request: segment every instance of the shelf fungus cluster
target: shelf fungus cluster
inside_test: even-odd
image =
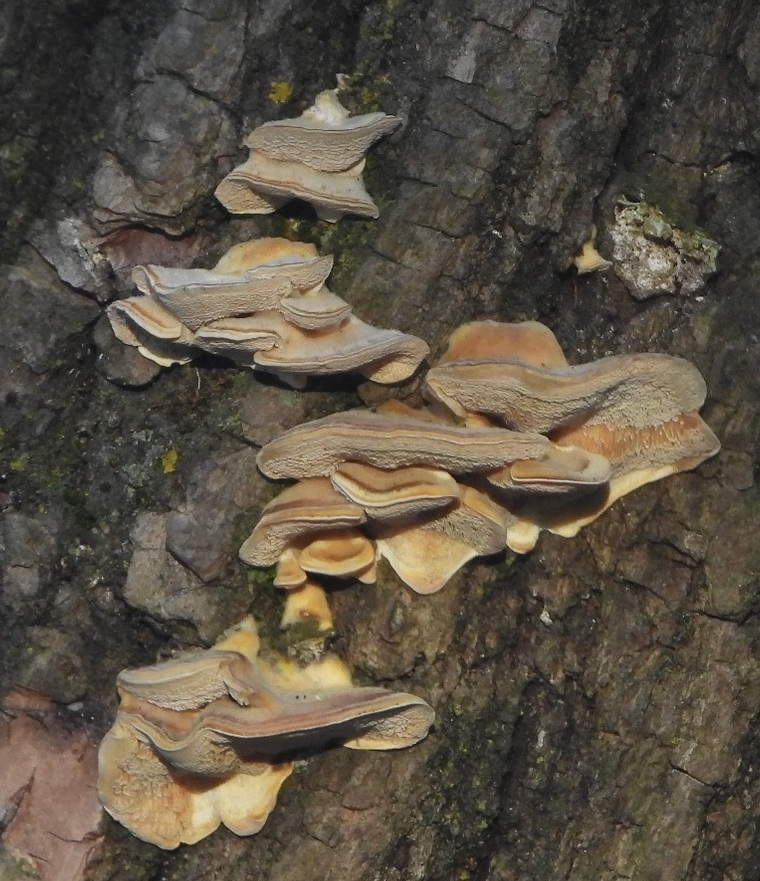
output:
[[[383,556],[406,584],[419,593],[435,593],[469,559],[510,549],[524,554],[533,548],[542,529],[572,537],[622,495],[650,481],[695,466],[718,451],[719,442],[697,413],[706,396],[703,378],[691,364],[679,358],[655,354],[621,355],[578,366],[569,366],[552,331],[538,323],[507,324],[485,321],[465,325],[453,334],[441,362],[429,371],[423,388],[430,405],[418,411],[394,401],[373,411],[346,411],[296,427],[263,447],[257,461],[262,472],[269,478],[298,480],[269,504],[239,554],[244,561],[255,566],[277,565],[275,584],[291,591],[285,618],[311,613],[326,628],[331,624],[312,576],[353,577],[365,582],[375,581],[377,560]]]
[[[198,651],[157,665],[122,672],[117,679],[121,702],[115,723],[102,742],[99,754],[98,787],[100,799],[107,811],[139,838],[167,849],[199,841],[223,824],[240,836],[260,831],[275,803],[279,788],[292,771],[293,755],[334,743],[357,749],[396,749],[414,744],[426,735],[435,717],[432,708],[420,698],[379,688],[353,686],[347,668],[336,658],[328,656],[303,668],[284,660],[262,660],[254,619],[247,618],[210,650]]]
[[[107,311],[114,332],[123,343],[137,347],[142,355],[163,366],[188,362],[198,350],[226,356],[238,363],[275,374],[293,387],[302,387],[310,375],[356,372],[379,383],[399,382],[413,374],[429,350],[423,340],[397,331],[372,327],[352,314],[351,306],[324,286],[333,264],[333,256],[319,256],[314,245],[277,238],[264,238],[234,245],[212,269],[182,269],[152,265],[136,266],[132,277],[142,295],[113,302]]]
[[[250,151],[248,160],[228,174],[216,189],[215,196],[233,214],[269,214],[295,197],[312,204],[319,219],[334,222],[347,214],[376,218],[380,213],[365,188],[362,179],[366,152],[376,140],[394,131],[403,122],[400,118],[377,112],[352,117],[340,103],[334,89],[319,93],[314,104],[298,118],[267,122],[255,129],[244,142]]]
[[[697,368],[682,359],[658,354],[620,355],[577,366],[569,365],[552,331],[538,323],[504,324],[482,320],[459,327],[421,388],[426,404],[416,409],[394,400],[374,409],[339,413],[293,428],[262,447],[256,462],[266,477],[295,481],[264,508],[258,523],[239,551],[242,559],[253,566],[276,566],[275,584],[288,592],[282,626],[306,622],[331,631],[332,617],[321,579],[346,577],[373,584],[382,557],[408,586],[422,595],[437,592],[468,560],[504,551],[530,552],[543,530],[572,537],[620,497],[645,483],[694,467],[718,451],[719,441],[698,415],[707,391]],[[415,695],[352,685],[347,667],[331,656],[303,667],[261,655],[255,623],[249,617],[211,648],[118,676],[119,714],[100,747],[98,789],[105,810],[139,837],[166,849],[200,840],[222,824],[241,836],[261,829],[297,756],[333,742],[361,750],[409,747],[426,736],[435,716],[431,707]],[[353,316],[350,305],[324,287],[334,261],[308,244],[265,238],[236,245],[210,270],[137,265],[132,277],[141,295],[112,303],[107,310],[115,336],[161,366],[186,362],[200,349],[273,374],[297,388],[311,375],[356,372],[379,383],[399,383],[413,374],[430,350],[424,341],[398,331],[374,328]],[[265,123],[248,136],[249,159],[220,182],[215,194],[231,213],[271,213],[294,197],[311,203],[320,219],[335,221],[347,213],[374,218],[379,213],[361,181],[366,152],[376,140],[394,131],[402,120],[379,112],[352,117],[329,90],[298,118]],[[608,266],[596,251],[593,233],[574,263],[581,274]]]

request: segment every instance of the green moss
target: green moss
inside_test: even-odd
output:
[[[683,250],[688,253],[695,253],[697,252],[710,253],[715,249],[716,245],[715,241],[709,237],[705,231],[699,228],[689,230],[681,229],[681,242]]]
[[[9,463],[11,472],[20,473],[26,471],[29,458],[28,454],[22,454],[15,457]]]
[[[621,200],[646,203],[658,207],[666,222],[677,227],[684,232],[696,231],[696,207],[690,199],[679,191],[676,183],[663,179],[657,179],[645,174],[630,172],[622,172],[614,181],[611,187],[611,192],[616,200]]]
[[[21,881],[39,879],[40,875],[32,864],[23,856],[14,854],[0,843],[0,881]]]
[[[366,43],[366,52],[350,75],[350,93],[356,105],[355,112],[366,112],[385,109],[387,95],[391,87],[390,78],[386,72],[389,51],[393,48],[399,23],[404,12],[405,4],[400,0],[387,0],[374,10],[374,15],[367,16]]]
[[[30,135],[22,134],[12,138],[0,147],[0,160],[19,167],[24,170],[31,155],[38,145],[36,139]]]
[[[393,38],[395,33],[397,18],[401,4],[400,0],[386,0],[382,8],[379,19],[371,34],[370,40],[377,45],[381,45],[390,42]]]
[[[292,647],[304,643],[312,643],[315,641],[322,643],[333,634],[320,630],[317,622],[311,621],[305,621],[287,627],[284,632],[284,641],[287,647]]]
[[[373,232],[373,222],[355,220],[346,224],[320,224],[316,231],[315,243],[321,253],[331,253],[335,255],[335,261],[330,278],[330,287],[336,291],[345,290],[350,283],[359,265],[357,256],[359,249],[369,241]],[[378,195],[373,189],[373,199]]]
[[[379,111],[383,109],[382,104],[385,96],[390,86],[390,78],[386,75],[381,75],[374,78],[372,83],[365,82],[358,90],[358,99],[364,112]]]
[[[246,567],[246,582],[258,591],[277,591],[273,583],[274,573],[274,567],[270,567],[266,569],[262,569],[250,567]]]
[[[271,638],[278,638],[280,634],[279,625],[284,602],[283,592],[273,585],[274,567],[260,570],[245,565],[243,579],[247,590],[252,596],[250,611],[255,617],[261,633],[271,645]]]
[[[72,507],[76,508],[80,506],[85,502],[86,498],[85,492],[79,487],[67,485],[63,487],[61,495],[65,502]]]

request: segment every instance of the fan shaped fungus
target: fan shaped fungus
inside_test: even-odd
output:
[[[570,486],[587,492],[607,483],[610,469],[604,457],[570,446],[560,447],[538,433],[515,432],[496,425],[474,426],[455,424],[396,403],[374,412],[355,410],[329,416],[290,430],[263,447],[258,457],[259,468],[269,477],[301,479],[265,509],[260,522],[239,553],[245,561],[264,566],[278,560],[276,583],[286,587],[304,582],[307,573],[375,580],[375,567],[371,555],[385,557],[406,584],[422,594],[437,591],[463,563],[476,556],[495,554],[506,546],[526,550],[527,535],[538,536],[537,526],[506,506],[499,495],[505,486],[542,493],[565,491]],[[353,523],[340,523],[341,532],[322,536],[332,525],[322,512],[307,523],[292,500],[308,497],[316,488],[340,512],[348,503]],[[315,565],[311,556],[317,550],[332,563]],[[360,555],[361,535],[367,543]]]
[[[541,433],[558,444],[568,445],[606,459],[610,465],[609,488],[593,516],[588,511],[575,523],[562,526],[562,535],[573,533],[624,494],[648,482],[696,466],[719,450],[719,441],[698,414],[706,395],[705,382],[693,364],[669,355],[645,353],[607,357],[588,364],[571,366],[556,357],[547,363],[536,358],[532,329],[516,325],[499,325],[474,322],[459,329],[454,353],[447,352],[439,365],[431,369],[426,378],[425,394],[463,419],[474,413],[514,430]],[[477,341],[481,331],[490,339],[489,356],[483,357]],[[516,487],[531,469],[523,467],[507,482]]]
[[[126,671],[119,676],[120,707],[116,720],[100,747],[98,789],[104,808],[139,837],[167,849],[200,840],[222,823],[240,836],[259,831],[273,807],[279,787],[292,770],[292,761],[277,759],[293,751],[340,741],[351,748],[390,749],[411,745],[426,735],[435,715],[429,705],[413,695],[352,686],[347,667],[332,657],[302,668],[285,661],[264,661],[258,657],[259,643],[253,619],[248,619],[211,649],[138,670]]]
[[[319,93],[314,104],[298,118],[266,122],[253,131],[244,142],[251,152],[247,161],[231,171],[216,189],[216,197],[232,213],[271,213],[294,197],[311,203],[320,219],[335,222],[347,213],[374,218],[380,213],[362,184],[365,153],[375,141],[396,129],[403,120],[380,112],[351,117],[339,101],[335,89]]]
[[[437,591],[467,560],[509,548],[522,554],[533,549],[542,529],[566,536],[573,535],[622,495],[644,483],[693,466],[718,451],[718,440],[696,413],[706,397],[704,382],[695,367],[680,358],[654,354],[613,356],[587,365],[570,366],[552,332],[540,323],[504,324],[485,320],[461,326],[453,335],[439,365],[429,371],[423,388],[433,408],[419,410],[391,401],[374,411],[356,410],[336,414],[293,428],[264,446],[256,461],[265,476],[300,480],[265,509],[261,522],[240,551],[243,559],[256,565],[278,564],[276,583],[287,587],[305,582],[308,573],[374,580],[376,557],[385,557],[405,583],[422,594]],[[351,511],[351,521],[332,521],[322,513],[310,521],[288,501],[309,494],[315,486],[336,509]]]
[[[257,463],[262,472],[270,478],[298,478],[331,475],[343,462],[358,462],[384,469],[412,466],[425,466],[443,469],[452,474],[480,473],[500,468],[510,463],[526,460],[556,461],[565,464],[568,457],[566,452],[538,433],[512,431],[499,427],[470,427],[391,413],[353,410],[331,415],[291,429],[266,445],[257,456]]]
[[[320,257],[313,245],[268,238],[238,244],[224,255],[214,269],[181,269],[152,265],[136,266],[132,278],[143,295],[113,302],[107,310],[115,334],[125,343],[136,347],[146,357],[162,365],[188,362],[195,348],[222,355],[244,365],[269,371],[294,386],[302,387],[310,375],[355,371],[380,383],[399,382],[413,374],[430,349],[421,339],[395,331],[372,327],[352,315],[350,305],[323,286],[333,264],[332,256]]]

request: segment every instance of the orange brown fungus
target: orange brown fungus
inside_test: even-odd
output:
[[[550,329],[538,323],[508,324],[488,321],[467,324],[455,331],[439,364],[428,372],[423,390],[433,409],[416,410],[400,402],[388,402],[375,410],[342,412],[292,429],[262,448],[257,461],[265,476],[296,479],[305,485],[314,480],[331,482],[331,497],[353,506],[352,534],[363,534],[406,584],[422,594],[438,590],[467,560],[508,548],[521,553],[531,551],[543,529],[569,537],[596,518],[619,497],[645,483],[697,465],[718,451],[719,442],[697,413],[705,398],[705,384],[695,367],[682,359],[658,354],[618,355],[580,366],[570,366]],[[316,524],[299,529],[298,540],[281,546],[283,574],[311,535],[326,526]],[[259,526],[240,552],[245,560],[264,559],[263,534]],[[353,577],[348,564],[334,575]],[[374,567],[361,574],[364,581],[374,578]]]
[[[522,353],[524,362],[539,367],[563,367],[568,365],[565,356],[552,331],[540,322],[530,321],[514,324],[507,324],[489,320],[483,320],[462,325],[450,335],[447,347],[439,361],[439,365],[471,358],[486,360],[504,357],[504,352],[518,350]]]
[[[216,189],[215,196],[233,214],[265,214],[273,212],[293,198],[299,198],[311,204],[320,219],[334,223],[346,214],[377,218],[379,210],[365,189],[362,179],[366,152],[375,141],[393,132],[403,121],[399,118],[378,112],[352,117],[337,99],[337,90],[326,90],[317,95],[315,103],[297,118],[266,122],[250,133],[245,142],[250,151],[248,160],[231,171]]]
[[[413,374],[429,351],[423,340],[399,331],[372,327],[353,315],[351,305],[324,287],[333,264],[332,256],[319,256],[314,245],[275,238],[264,238],[238,244],[225,254],[213,269],[182,269],[153,265],[135,266],[132,277],[142,295],[113,302],[106,311],[115,334],[123,343],[136,347],[143,356],[163,366],[188,362],[198,350],[218,354],[245,366],[271,373],[294,387],[303,387],[311,375],[357,372],[378,383],[399,383]]]
[[[105,737],[99,751],[98,794],[105,809],[138,837],[166,849],[196,842],[223,824],[240,836],[253,834],[261,828],[274,806],[279,788],[292,771],[293,762],[280,757],[298,750],[335,742],[357,749],[394,749],[412,745],[426,735],[435,715],[427,703],[414,695],[352,685],[348,669],[335,657],[326,657],[302,668],[284,659],[259,659],[259,638],[252,618],[245,619],[208,651],[197,651],[154,666],[122,672],[119,677],[121,704],[114,724]]]

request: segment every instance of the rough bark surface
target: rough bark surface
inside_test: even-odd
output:
[[[60,702],[65,726],[101,737],[115,711],[114,675],[180,645],[206,644],[251,608],[275,640],[280,601],[268,574],[252,572],[236,559],[236,549],[274,490],[253,468],[254,449],[280,427],[388,393],[343,380],[292,393],[215,359],[161,372],[114,342],[101,314],[106,301],[130,293],[129,269],[136,261],[208,266],[231,244],[256,234],[286,234],[312,240],[337,259],[331,285],[367,321],[421,335],[438,352],[452,328],[472,318],[538,319],[552,326],[574,364],[608,353],[648,350],[688,356],[703,370],[711,394],[703,414],[724,445],[717,460],[629,495],[572,541],[544,534],[533,554],[472,564],[436,596],[415,597],[385,569],[377,586],[334,591],[338,651],[364,680],[420,693],[438,710],[436,728],[423,744],[394,755],[333,750],[299,765],[262,833],[245,840],[221,830],[199,845],[164,854],[104,819],[104,842],[88,878],[128,881],[162,878],[288,881],[309,877],[347,881],[525,881],[633,878],[702,881],[756,880],[760,861],[758,610],[760,495],[756,482],[760,378],[760,13],[752,0],[608,0],[351,0],[319,4],[297,0],[64,1],[42,5],[5,0],[0,11],[0,185],[2,318],[0,322],[1,491],[0,694],[18,684]],[[381,108],[406,118],[405,128],[372,152],[365,179],[382,210],[379,222],[320,223],[298,208],[270,218],[231,218],[212,200],[213,187],[241,156],[241,137],[263,120],[298,114],[340,71],[353,76],[347,99],[355,111]],[[569,263],[595,223],[599,250],[609,257],[616,205],[622,197],[656,205],[679,230],[704,230],[720,246],[719,273],[697,293],[635,300],[613,271],[579,277]]]

